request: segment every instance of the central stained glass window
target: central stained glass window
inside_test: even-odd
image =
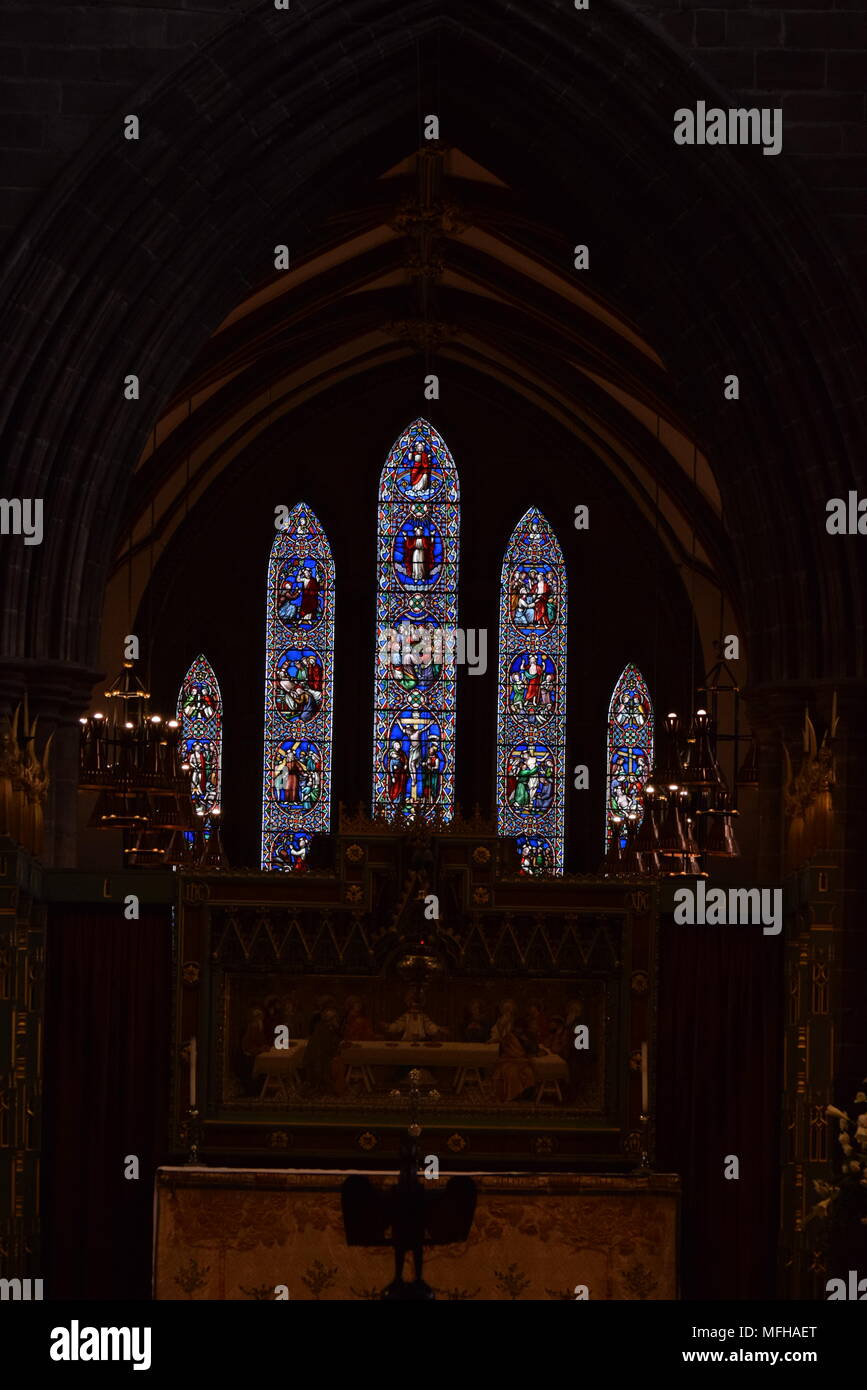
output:
[[[451,819],[454,807],[454,764],[459,524],[459,483],[454,459],[440,434],[421,417],[402,432],[389,454],[381,474],[378,500],[377,601],[373,751],[373,812],[379,815]]]

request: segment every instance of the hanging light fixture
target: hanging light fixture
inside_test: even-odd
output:
[[[178,721],[149,712],[150,690],[136,670],[136,661],[125,653],[119,673],[104,691],[108,713],[100,711],[80,720],[79,788],[99,793],[89,823],[91,828],[120,830],[124,832],[124,863],[137,866],[165,864],[174,830],[187,826],[182,802],[189,799],[189,780],[180,767]],[[128,542],[127,599],[129,627],[133,623],[132,586],[132,531]],[[151,536],[154,518],[151,510]]]
[[[634,836],[634,846],[641,874],[647,876],[658,874],[660,870],[659,845],[659,832],[657,822],[658,809],[655,785],[649,782],[644,789],[643,799],[644,813],[641,823]]]
[[[637,850],[636,844],[639,816],[633,811],[627,816],[626,845],[623,855],[621,873],[629,877],[643,876],[644,872],[642,860]]]
[[[606,853],[601,866],[600,872],[603,877],[615,877],[623,873],[623,867],[625,852],[621,842],[621,837],[623,833],[623,817],[614,815],[611,819],[612,831]]]
[[[189,798],[189,783],[179,767],[177,720],[165,720],[148,712],[149,691],[136,673],[133,662],[125,659],[120,673],[104,693],[110,709],[107,715],[101,711],[80,720],[79,787],[99,793],[89,824],[93,828],[125,831],[124,862],[140,866],[164,863],[172,830],[186,825],[182,802]]]
[[[706,855],[718,857],[738,857],[740,853],[732,825],[732,817],[738,813],[730,809],[728,793],[721,792],[716,809],[703,812],[702,821],[704,825],[702,852]]]
[[[220,809],[216,808],[208,814],[208,826],[202,833],[202,845],[198,864],[200,868],[217,869],[225,869],[229,867],[221,839],[221,828]]]

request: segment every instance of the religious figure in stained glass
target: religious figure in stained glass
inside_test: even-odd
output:
[[[183,760],[190,770],[190,794],[194,812],[206,820],[212,814],[220,815],[222,744],[222,700],[216,676],[205,656],[200,654],[191,664],[180,688],[177,704],[177,717],[180,728],[180,746]]]
[[[621,844],[625,846],[627,820],[634,815],[636,829],[643,818],[643,793],[653,761],[654,716],[648,688],[639,670],[629,663],[624,669],[614,688],[609,706],[607,748],[606,850],[609,846],[614,828],[613,817],[621,817]]]
[[[329,831],[330,817],[334,594],[334,567],[329,543],[315,514],[301,502],[289,514],[273,541],[269,564],[266,633],[265,722],[263,788],[262,869],[269,870],[304,870],[313,833]]]
[[[447,821],[452,816],[454,797],[455,653],[459,530],[459,489],[456,465],[443,439],[427,421],[417,418],[393,445],[381,474],[379,492],[377,562],[377,649],[375,662],[373,813],[408,816],[439,814]]]
[[[538,510],[532,507],[519,522],[510,541],[502,569],[500,616],[497,801],[499,834],[516,836],[521,874],[562,873],[564,852],[566,628],[566,583],[562,552],[549,524]]]

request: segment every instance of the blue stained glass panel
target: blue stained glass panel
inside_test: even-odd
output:
[[[643,792],[653,764],[654,714],[647,684],[636,666],[628,663],[614,687],[609,707],[607,738],[606,795],[606,851],[610,844],[616,816],[622,818],[621,845],[626,845],[626,823],[629,816],[636,816],[636,829],[643,819]]]
[[[418,418],[396,440],[381,472],[378,501],[377,579],[377,622],[374,688],[373,773],[372,801],[374,814],[452,818],[454,804],[455,673],[459,531],[459,486],[456,465],[442,437],[426,420]]]
[[[204,655],[200,654],[192,662],[182,682],[177,701],[177,718],[180,728],[179,744],[184,762],[190,768],[190,794],[194,812],[205,819],[221,812],[222,748],[222,699],[215,672]]]
[[[511,537],[502,569],[501,584],[497,735],[498,756],[496,797],[499,835],[516,837],[521,874],[563,873],[564,855],[566,642],[567,590],[562,552],[548,521],[533,507],[522,518]]]
[[[331,810],[331,778],[334,599],[334,567],[330,546],[318,519],[305,503],[295,505],[273,541],[268,569],[264,729],[262,842],[261,865],[264,870],[302,871],[305,867],[312,835],[329,831]]]

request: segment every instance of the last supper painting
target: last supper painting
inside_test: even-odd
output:
[[[822,1338],[824,1303],[867,1300],[867,488],[864,19],[851,4],[602,0],[291,0],[103,0],[68,6],[8,0],[0,54],[3,343],[0,656],[0,1301],[147,1305],[101,1319],[143,1327],[194,1301],[231,1320],[250,1302],[529,1301],[619,1304],[626,1329],[665,1304],[678,1357],[710,1327],[732,1329],[726,1360],[792,1352],[756,1310]]]

